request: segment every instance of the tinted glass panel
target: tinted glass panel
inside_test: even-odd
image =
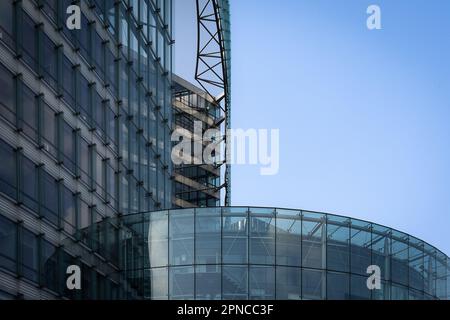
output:
[[[277,299],[284,300],[301,300],[301,269],[293,267],[283,267],[277,266],[276,273],[276,295]]]
[[[325,256],[326,252],[325,241],[325,227],[326,229],[325,217],[324,215],[312,213],[306,213],[303,215],[302,228],[302,254],[303,266],[311,267],[316,268],[324,268],[326,261]]]
[[[24,228],[22,235],[23,239],[22,246],[23,271],[24,277],[30,280],[37,282],[38,280],[38,270],[39,266],[38,255],[38,243],[36,235],[25,229]]]
[[[0,215],[0,266],[12,272],[16,272],[17,252],[17,229],[15,224],[9,220]]]
[[[178,212],[175,210],[170,212],[170,224],[169,228],[170,232],[170,245],[169,249],[170,255],[170,265],[184,265],[193,264],[194,260],[194,211],[180,211]]]
[[[222,271],[223,299],[228,300],[248,300],[248,272],[247,267],[235,266],[223,266]]]
[[[14,124],[16,119],[15,98],[14,81],[11,73],[0,64],[0,115],[7,119],[9,121]]]
[[[0,167],[0,192],[4,193],[12,198],[16,198],[16,189],[17,185],[16,170],[16,160],[15,153],[12,147],[7,144],[2,140],[0,140],[0,152],[2,159],[2,164]]]

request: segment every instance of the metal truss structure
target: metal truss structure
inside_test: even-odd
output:
[[[197,58],[195,78],[202,88],[214,99],[224,112],[225,116],[225,123],[226,133],[231,127],[231,60],[230,21],[229,0],[196,0],[197,10]],[[222,187],[226,189],[225,196],[225,206],[231,206],[231,168],[229,154],[230,142],[226,134],[224,135],[225,145],[225,181]]]

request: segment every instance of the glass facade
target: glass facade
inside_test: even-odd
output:
[[[139,295],[152,299],[247,299],[251,300],[272,299],[307,299],[322,300],[371,299],[375,300],[450,299],[450,258],[430,245],[407,234],[370,222],[329,214],[287,209],[240,207],[181,209],[139,214],[125,217],[121,220],[126,229],[143,230],[144,234],[131,239],[138,246],[124,254],[124,270],[137,270],[134,257],[139,250],[148,250],[148,261],[142,260],[139,273],[143,276],[142,282],[149,282],[154,284],[140,289]],[[370,275],[366,270],[372,264],[380,267],[381,289],[368,290],[367,281]]]
[[[172,0],[84,0],[75,2],[71,0],[50,1],[46,0],[1,0],[0,5],[0,157],[2,163],[0,170],[0,295],[26,299],[65,298],[120,298],[133,288],[120,286],[119,225],[116,217],[139,212],[169,208],[172,204],[172,168],[170,160],[172,120]],[[69,264],[82,265],[84,290],[80,294],[65,290],[65,271]],[[73,3],[81,8],[81,29],[69,30],[65,20],[71,15],[65,11]]]

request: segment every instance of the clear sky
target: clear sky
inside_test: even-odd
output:
[[[450,254],[450,0],[231,0],[232,26],[232,120],[234,128],[280,128],[280,172],[274,176],[261,176],[257,166],[234,166],[232,174],[232,205],[276,206],[330,212],[368,220],[392,227],[416,236]],[[194,0],[175,0],[176,19],[175,72],[191,80],[194,73],[196,33]],[[366,26],[366,9],[372,3],[381,7],[382,30],[369,31]]]

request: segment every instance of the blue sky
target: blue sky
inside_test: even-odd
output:
[[[279,0],[231,0],[232,26],[232,120],[234,128],[280,128],[280,172],[274,176],[261,176],[257,166],[233,166],[232,205],[274,206],[299,208],[340,214],[372,221],[411,233],[450,254],[450,106],[450,0]],[[196,33],[194,0],[175,0],[175,72],[191,81],[194,73]],[[379,5],[382,13],[382,30],[369,31],[366,27],[366,8],[373,3]]]

